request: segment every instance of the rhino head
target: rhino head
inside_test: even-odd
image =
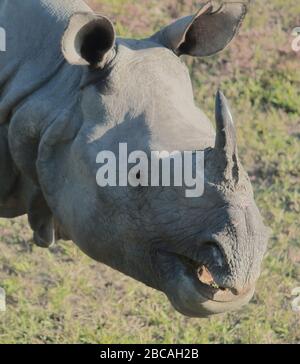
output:
[[[210,56],[224,49],[236,35],[248,8],[242,3],[227,3],[216,9],[210,1],[195,15],[180,19],[149,38],[141,40],[117,38],[111,20],[91,12],[73,14],[62,40],[63,53],[74,72],[82,72],[81,85],[72,85],[68,97],[74,94],[74,101],[41,135],[36,163],[37,180],[43,196],[40,206],[47,204],[45,224],[38,224],[42,229],[36,229],[37,241],[52,241],[51,229],[55,228],[57,236],[72,240],[89,256],[165,293],[174,307],[183,314],[194,317],[203,317],[236,309],[249,302],[253,294],[267,244],[268,234],[255,202],[250,181],[238,158],[236,131],[227,101],[220,91],[216,97],[216,131],[201,110],[196,107],[189,72],[179,56],[186,55],[199,57]],[[187,198],[183,186],[143,186],[141,182],[145,170],[128,177],[136,180],[136,187],[125,185],[99,187],[96,180],[98,170],[97,155],[105,150],[117,155],[119,143],[126,143],[129,151],[144,151],[147,156],[153,151],[204,151],[204,193],[198,198]],[[49,214],[53,216],[54,223],[49,227]],[[117,162],[124,157],[119,154]]]

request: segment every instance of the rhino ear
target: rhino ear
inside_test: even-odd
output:
[[[230,43],[237,33],[247,12],[247,6],[243,3],[233,2],[235,3],[226,3],[215,9],[213,1],[208,1],[198,12],[195,16],[187,16],[176,21],[153,36],[152,39],[158,41],[168,48],[172,49],[177,55],[188,55],[198,57],[211,56],[221,51]]]
[[[83,66],[86,65],[96,68],[103,68],[112,57],[116,36],[114,27],[110,20],[103,16],[92,13],[75,13],[70,19],[69,24],[64,34],[62,41],[62,51],[66,59],[70,64]]]

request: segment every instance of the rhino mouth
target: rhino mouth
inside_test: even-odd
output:
[[[162,289],[168,297],[171,303],[177,311],[187,316],[196,317],[206,317],[212,315],[236,310],[249,302],[255,292],[253,286],[240,290],[218,283],[222,275],[226,278],[226,274],[225,261],[223,268],[224,272],[222,273],[212,264],[206,259],[192,259],[184,255],[165,251],[159,251],[158,268]],[[226,282],[226,279],[221,280]]]
[[[217,283],[214,277],[213,269],[210,268],[208,264],[195,261],[187,257],[178,255],[174,255],[174,258],[179,259],[186,268],[186,271],[191,279],[195,282],[195,285],[202,296],[208,300],[216,302],[230,302],[235,301],[240,294],[236,289],[232,288],[228,288]]]

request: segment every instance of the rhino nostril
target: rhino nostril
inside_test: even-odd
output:
[[[251,287],[249,286],[241,288],[232,288],[230,289],[232,293],[236,296],[240,296],[248,293],[251,289]]]
[[[232,293],[236,296],[239,296],[240,292],[238,289],[233,288],[232,290],[231,288]]]
[[[205,258],[210,262],[216,267],[220,268],[224,268],[226,263],[225,255],[224,254],[221,248],[218,243],[212,242],[207,242],[202,246],[201,251]]]
[[[217,267],[224,265],[224,260],[223,255],[218,247],[216,243],[210,242],[206,242],[201,248],[201,259],[203,264],[197,268],[197,274],[200,281],[204,284],[212,286],[217,286],[217,285],[213,276],[212,266]]]

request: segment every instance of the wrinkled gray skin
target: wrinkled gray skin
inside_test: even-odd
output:
[[[48,247],[57,238],[72,239],[87,255],[165,293],[175,308],[185,315],[201,317],[236,309],[249,301],[253,294],[267,242],[267,232],[255,203],[250,182],[238,159],[234,125],[224,96],[218,92],[216,100],[217,135],[204,113],[195,106],[191,83],[187,68],[179,57],[183,54],[200,57],[217,53],[227,46],[236,34],[246,12],[244,4],[229,4],[215,10],[209,2],[196,16],[183,18],[148,39],[142,40],[116,39],[112,24],[107,18],[95,15],[81,0],[0,0],[0,25],[7,31],[7,52],[0,52],[0,216],[10,218],[27,213],[37,245]],[[119,142],[127,142],[129,150],[187,151],[205,150],[205,193],[201,198],[187,199],[183,188],[165,187],[134,187],[100,188],[96,183],[96,156],[102,150],[116,151]],[[204,265],[213,278],[214,288],[209,283],[198,280],[197,269]]]

